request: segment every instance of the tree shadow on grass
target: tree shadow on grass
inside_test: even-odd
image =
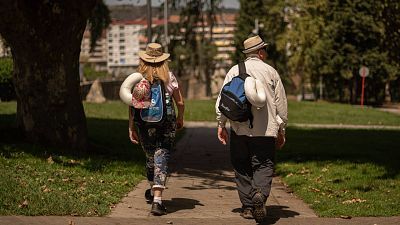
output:
[[[130,142],[128,135],[128,120],[106,119],[87,118],[87,124],[89,136],[89,147],[87,153],[78,155],[67,149],[47,147],[30,143],[26,141],[22,132],[17,129],[15,121],[16,114],[2,114],[0,117],[1,124],[0,125],[0,154],[5,157],[13,157],[13,155],[23,152],[34,156],[40,158],[52,160],[54,163],[69,167],[80,166],[91,171],[100,171],[104,169],[107,162],[117,161],[126,162],[135,162],[144,165],[145,157],[140,145],[135,145]],[[82,166],[79,160],[85,160],[85,164]]]
[[[371,163],[385,168],[385,174],[379,178],[389,179],[398,176],[400,172],[400,143],[399,139],[400,135],[400,130],[366,130],[344,129],[311,129],[289,128],[287,132],[287,143],[284,149],[278,152],[277,157],[278,163],[293,162],[309,162],[311,161],[319,163],[333,162],[338,160],[355,163]]]

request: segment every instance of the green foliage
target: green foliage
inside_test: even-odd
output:
[[[103,31],[103,30],[107,28],[111,21],[110,17],[110,13],[109,10],[102,0],[101,0],[99,1],[98,1],[93,10],[91,16],[88,20],[88,21],[90,25],[90,29],[91,37],[90,36],[91,42],[91,46],[90,50],[93,51],[96,45],[96,41],[100,38]]]
[[[108,76],[108,73],[104,71],[96,71],[91,65],[87,64],[85,64],[83,70],[84,77],[88,80],[96,80],[98,78],[104,78]]]
[[[398,21],[388,19],[388,14],[398,18],[400,7],[395,7],[397,3],[391,1],[387,4],[377,4],[373,0],[365,1],[358,0],[348,1],[312,1],[296,0],[286,5],[287,17],[289,24],[284,35],[281,36],[279,48],[282,50],[286,49],[289,57],[288,64],[289,71],[300,76],[303,84],[310,82],[315,90],[320,77],[323,77],[326,90],[325,96],[329,99],[356,103],[361,90],[358,72],[361,65],[369,66],[371,76],[367,78],[366,95],[367,101],[379,104],[383,102],[385,96],[384,89],[386,83],[399,77],[400,66],[394,59],[392,48],[397,45],[400,34],[393,31],[393,26],[398,28]],[[389,35],[393,40],[388,40]],[[392,42],[397,44],[387,44]]]
[[[177,71],[177,76],[191,76],[206,84],[206,94],[211,97],[211,76],[213,75],[216,63],[217,63],[214,59],[217,53],[217,48],[213,42],[212,32],[216,15],[219,11],[219,6],[220,0],[204,0],[200,1],[196,0],[185,1],[179,0],[175,0],[170,3],[172,7],[180,12],[180,20],[179,24],[171,25],[171,33],[175,38],[171,42],[169,46],[172,61],[171,68]]]
[[[260,20],[265,17],[266,10],[265,9],[264,1],[260,0],[249,0],[251,1],[244,0],[240,0],[240,7],[239,14],[236,20],[236,29],[234,37],[234,43],[237,50],[232,56],[233,62],[237,62],[244,59],[245,55],[242,53],[243,47],[243,41],[249,37],[254,35],[252,30],[255,29],[255,21],[256,19]],[[259,30],[259,35],[264,38],[265,37],[264,30]],[[264,40],[268,42],[270,40]]]
[[[237,30],[235,36],[235,45],[239,51],[242,47],[242,43],[254,29],[254,21],[257,17],[263,26],[259,33],[270,44],[268,48],[269,58],[268,63],[275,67],[281,75],[287,86],[292,84],[296,92],[302,92],[310,86],[312,91],[318,96],[318,83],[322,77],[325,89],[324,98],[336,101],[358,103],[361,90],[361,79],[357,73],[361,65],[368,66],[371,74],[366,80],[365,96],[367,104],[381,104],[385,97],[385,85],[389,85],[391,96],[400,100],[399,95],[400,89],[397,84],[400,77],[400,32],[400,2],[393,0],[382,0],[378,3],[372,0],[363,1],[359,0],[344,1],[338,0],[322,0],[265,1],[254,0],[250,1],[241,1],[241,7],[237,21]],[[233,57],[236,61],[245,57],[241,52],[237,51]]]
[[[0,58],[0,83],[8,83],[12,81],[13,71],[13,62],[11,58]]]

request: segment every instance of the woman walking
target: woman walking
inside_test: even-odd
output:
[[[157,43],[151,43],[146,46],[146,51],[139,52],[140,61],[139,63],[138,72],[131,75],[140,76],[143,78],[134,86],[132,94],[132,103],[133,107],[129,107],[129,136],[132,143],[136,144],[140,143],[146,155],[146,168],[147,178],[151,188],[145,192],[145,197],[148,203],[152,203],[151,213],[158,216],[167,214],[166,208],[162,202],[162,195],[166,184],[169,156],[174,147],[175,135],[176,129],[183,128],[184,101],[177,80],[168,67],[168,62],[169,54],[162,52],[162,46]],[[174,102],[178,111],[177,117],[175,111]]]

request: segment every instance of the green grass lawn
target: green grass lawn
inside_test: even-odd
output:
[[[110,212],[110,207],[115,204],[141,180],[144,179],[144,155],[139,147],[130,143],[128,136],[127,107],[117,102],[103,105],[91,104],[85,104],[90,142],[93,144],[88,155],[78,157],[62,154],[58,150],[24,144],[15,128],[15,103],[0,103],[0,130],[1,134],[0,141],[0,215],[72,215],[91,216],[104,215]]]
[[[82,157],[75,157],[62,154],[56,150],[25,144],[20,141],[18,133],[14,127],[16,102],[0,103],[0,159],[0,215],[106,215],[109,211],[109,207],[116,203],[139,181],[144,178],[144,156],[138,146],[134,146],[128,141],[127,126],[127,106],[117,101],[112,101],[105,104],[84,104],[86,113],[90,140],[93,144],[92,154]],[[392,130],[304,129],[290,126],[287,132],[287,145],[277,155],[277,172],[295,193],[303,199],[321,216],[336,217],[341,215],[360,216],[385,216],[400,215],[400,131]],[[400,116],[370,108],[363,109],[347,105],[321,102],[289,102],[289,122],[294,123],[315,123],[322,124],[339,123],[343,124],[400,125]],[[185,120],[198,121],[215,121],[214,101],[210,100],[186,101]]]
[[[341,124],[364,125],[385,125],[400,126],[400,116],[388,112],[384,112],[374,108],[360,108],[357,106],[353,106],[344,104],[321,102],[304,102],[288,101],[289,123],[296,123],[319,124]],[[193,100],[191,101],[186,101],[186,108],[185,119],[191,121],[215,121],[215,100]]]

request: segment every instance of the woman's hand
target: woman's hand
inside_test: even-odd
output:
[[[135,144],[139,144],[139,139],[137,134],[135,130],[130,128],[129,129],[129,137],[132,143]]]
[[[176,121],[177,129],[178,130],[182,129],[184,124],[183,116],[178,116]]]

